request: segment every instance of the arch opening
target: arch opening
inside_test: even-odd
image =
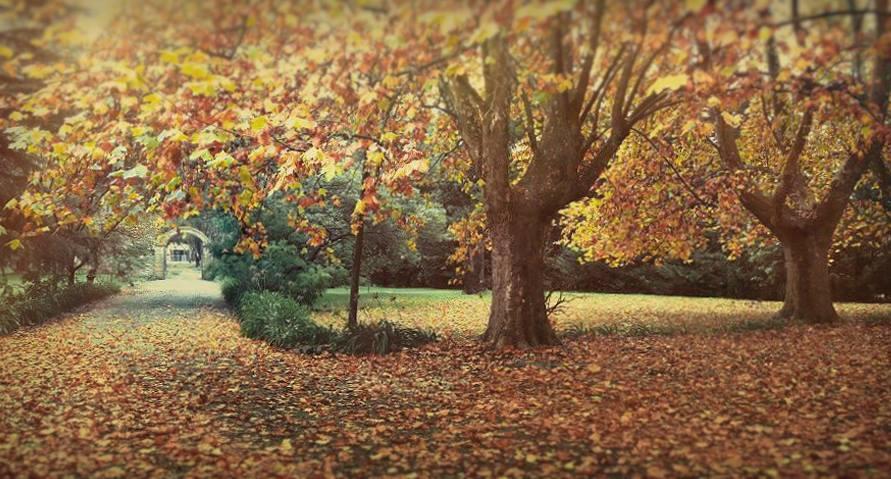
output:
[[[154,250],[154,276],[158,279],[166,279],[169,262],[180,263],[193,263],[201,272],[201,277],[205,278],[205,272],[213,259],[208,250],[210,239],[203,232],[193,227],[184,226],[172,229],[158,236],[155,241]]]

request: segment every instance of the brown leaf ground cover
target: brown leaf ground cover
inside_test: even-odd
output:
[[[891,321],[853,320],[834,328],[795,326],[772,330],[629,336],[613,335],[568,339],[562,348],[525,353],[484,352],[463,335],[453,335],[434,345],[385,357],[309,356],[278,350],[240,336],[235,321],[206,296],[185,297],[146,291],[123,295],[60,321],[0,339],[0,476],[36,477],[239,477],[414,476],[418,477],[721,476],[808,476],[887,477],[891,462]]]

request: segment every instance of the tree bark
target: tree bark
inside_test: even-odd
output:
[[[100,265],[100,253],[99,248],[96,248],[91,251],[90,256],[90,267],[88,270],[86,279],[89,284],[93,284],[97,276]]]
[[[361,267],[364,245],[365,224],[364,217],[358,225],[353,253],[353,259],[350,277],[350,292],[348,321],[347,326],[351,329],[358,326],[359,287]]]
[[[483,339],[494,347],[532,347],[558,344],[557,338],[546,313],[543,277],[544,257],[548,221],[533,215],[520,215],[515,213],[507,221],[494,225],[492,231],[493,246],[492,301],[488,325]]]
[[[462,281],[462,289],[464,294],[477,294],[486,290],[485,271],[485,246],[480,243],[470,254],[465,263],[465,269]]]
[[[786,288],[784,305],[779,314],[784,318],[815,323],[829,323],[838,320],[838,315],[833,305],[831,292],[828,259],[828,251],[831,244],[831,236],[809,233],[784,235],[783,240],[784,254],[786,277]]]

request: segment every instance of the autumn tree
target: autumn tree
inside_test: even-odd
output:
[[[307,234],[311,248],[325,243],[327,232],[308,221],[307,209],[337,201],[321,183],[348,172],[360,172],[361,193],[352,219],[355,232],[360,238],[366,217],[399,219],[399,212],[380,205],[381,192],[410,195],[414,189],[412,183],[440,151],[422,141],[429,132],[430,110],[419,107],[422,82],[417,73],[401,74],[412,58],[411,44],[399,46],[405,30],[385,28],[412,11],[403,4],[382,12],[359,5],[317,5],[310,2],[263,2],[249,6],[225,1],[189,4],[160,0],[127,5],[92,46],[79,70],[52,73],[53,83],[30,96],[30,106],[20,113],[39,122],[45,115],[66,115],[73,120],[61,128],[20,128],[27,147],[47,158],[54,172],[68,168],[62,157],[74,150],[93,178],[141,179],[147,190],[141,201],[170,219],[193,216],[201,210],[215,208],[232,214],[242,226],[238,250],[259,255],[265,243],[260,211],[267,199],[276,196],[294,205],[292,227]],[[79,196],[76,190],[46,190],[46,204],[56,206]],[[96,216],[86,213],[69,216],[85,221]],[[73,142],[86,142],[87,152]]]
[[[682,51],[683,40],[676,33],[686,15],[676,4],[664,2],[632,2],[624,6],[601,3],[550,2],[515,8],[498,4],[481,13],[481,22],[468,41],[477,42],[446,73],[442,92],[455,118],[455,124],[474,161],[482,170],[486,215],[492,238],[492,305],[485,340],[492,345],[525,347],[554,344],[557,340],[547,317],[542,273],[546,234],[558,212],[572,202],[587,196],[634,127],[672,103],[670,90],[679,86],[667,74],[672,57]]]
[[[854,244],[882,248],[891,223],[872,195],[855,193],[855,186],[879,190],[887,163],[884,158],[888,78],[883,2],[865,12],[840,2],[822,11],[794,3],[744,2],[725,10],[705,3],[690,26],[697,39],[696,53],[688,59],[690,101],[661,115],[660,125],[672,133],[660,139],[636,131],[601,186],[597,198],[566,210],[576,234],[566,240],[583,249],[590,258],[622,263],[639,259],[691,258],[692,252],[712,239],[720,239],[732,258],[747,248],[763,248],[778,240],[784,251],[786,294],[781,316],[818,322],[834,321],[828,259]]]
[[[73,54],[83,43],[83,34],[76,27],[78,10],[72,2],[63,0],[47,0],[43,1],[19,1],[5,2],[0,8],[0,59],[3,67],[0,76],[0,131],[0,158],[4,167],[0,170],[0,208],[6,205],[27,187],[29,175],[38,165],[32,153],[21,151],[11,146],[12,140],[7,129],[21,124],[25,116],[18,111],[27,95],[43,87],[49,75],[67,67],[71,63]],[[0,210],[0,238],[5,246],[16,248],[31,231],[18,215],[14,214],[14,207]]]
[[[745,172],[760,157],[767,157],[775,168],[765,179],[770,183],[740,182],[738,193],[741,203],[783,244],[786,270],[786,294],[781,316],[816,322],[831,322],[837,318],[829,283],[828,255],[836,229],[843,216],[855,187],[869,166],[883,161],[887,123],[887,107],[891,73],[887,45],[887,2],[877,1],[875,7],[875,29],[871,36],[872,47],[867,50],[851,41],[868,42],[866,34],[850,35],[846,22],[827,20],[825,29],[811,26],[818,20],[796,10],[787,21],[771,21],[776,17],[766,8],[759,35],[764,39],[762,65],[766,70],[747,72],[738,90],[723,85],[723,95],[706,79],[701,90],[711,90],[711,117],[714,123],[715,146],[722,163],[732,172]],[[703,70],[710,78],[717,76],[716,66],[740,61],[726,49],[720,52],[702,40]],[[794,64],[785,63],[781,51],[790,53]],[[839,63],[849,66],[845,72]]]

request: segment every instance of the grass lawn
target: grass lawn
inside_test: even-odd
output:
[[[554,318],[556,327],[563,332],[582,331],[635,335],[706,331],[729,331],[775,327],[781,324],[773,319],[782,303],[763,301],[631,294],[565,293],[566,301]],[[437,330],[447,334],[466,335],[481,334],[485,328],[491,297],[489,293],[478,295],[465,295],[459,290],[364,287],[360,290],[360,321],[390,320],[402,324]],[[349,296],[349,288],[334,288],[327,291],[317,304],[316,320],[326,324],[341,325],[345,320]],[[891,320],[891,304],[839,303],[837,307],[842,318],[858,321]]]

